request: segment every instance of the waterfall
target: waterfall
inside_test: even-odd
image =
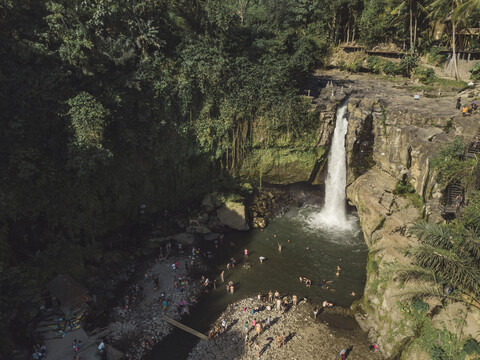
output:
[[[335,128],[328,160],[327,177],[325,185],[325,204],[322,210],[310,217],[309,222],[312,227],[331,228],[343,230],[347,230],[352,229],[352,220],[347,216],[346,209],[346,161],[345,138],[347,131],[348,124],[347,117],[347,102],[344,102],[337,110]]]

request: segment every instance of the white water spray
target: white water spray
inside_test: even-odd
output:
[[[335,128],[328,160],[328,171],[325,186],[325,204],[321,212],[312,215],[309,219],[309,224],[314,228],[329,228],[341,230],[352,230],[353,224],[352,218],[347,217],[346,208],[346,160],[345,139],[348,123],[346,114],[347,106],[347,101],[338,108],[336,116],[336,124]]]

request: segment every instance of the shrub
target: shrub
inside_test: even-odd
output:
[[[337,62],[337,66],[339,69],[343,71],[346,70],[347,66],[345,61],[344,60],[340,60],[338,61]]]
[[[445,55],[441,54],[439,49],[435,47],[432,47],[429,52],[427,56],[427,62],[432,65],[437,66],[441,66],[445,64],[447,58]]]
[[[384,60],[383,60],[377,56],[368,56],[366,61],[367,63],[367,68],[370,72],[375,73],[380,73],[382,70],[384,64]]]
[[[406,77],[410,76],[414,68],[417,66],[418,62],[418,57],[415,55],[410,55],[406,54],[401,60],[398,66],[399,73]]]
[[[391,61],[387,60],[388,61],[385,61],[383,65],[383,69],[382,69],[384,74],[387,75],[393,76],[397,74],[398,72],[398,68],[396,64]]]
[[[474,65],[469,71],[471,74],[471,79],[474,80],[474,81],[479,79],[480,77],[480,63],[478,63]]]
[[[398,195],[410,194],[415,192],[415,190],[413,186],[410,182],[406,181],[405,182],[401,181],[399,181],[396,185],[395,189],[393,190],[393,194]]]
[[[362,60],[356,60],[347,65],[347,70],[350,72],[355,73],[359,72],[362,66]]]
[[[419,66],[415,68],[414,73],[415,77],[421,82],[424,84],[428,85],[434,83],[436,79],[435,73],[433,69],[429,68],[423,68]]]

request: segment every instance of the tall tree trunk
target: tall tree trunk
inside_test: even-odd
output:
[[[414,52],[413,37],[413,13],[412,4],[412,0],[410,0],[409,3],[409,22],[410,40],[410,51]]]
[[[413,50],[415,53],[416,48],[417,32],[418,19],[419,18],[415,17],[414,22],[414,26],[413,43]]]
[[[455,79],[457,80],[461,79],[460,78],[458,70],[456,54],[456,44],[455,46],[456,40],[456,25],[454,20],[452,16],[452,51],[453,63],[455,75]]]

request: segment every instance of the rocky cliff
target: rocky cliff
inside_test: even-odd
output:
[[[349,100],[349,127],[346,141],[348,170],[348,181],[347,196],[351,204],[356,207],[366,242],[370,249],[367,271],[367,281],[363,298],[359,304],[365,315],[359,315],[359,322],[381,346],[388,356],[396,356],[403,352],[403,358],[414,359],[430,359],[429,355],[416,341],[419,329],[415,327],[412,317],[399,295],[401,291],[401,285],[395,281],[395,276],[388,269],[390,263],[407,263],[400,250],[416,245],[416,239],[408,234],[408,228],[421,218],[436,222],[443,222],[438,208],[442,190],[435,181],[429,162],[431,158],[443,144],[453,141],[457,135],[467,144],[478,129],[478,118],[462,118],[454,107],[456,94],[435,98],[428,98],[420,96],[420,100],[414,100],[408,83],[401,84],[356,76],[350,78],[355,89]],[[429,301],[431,323],[434,328],[446,331],[462,338],[470,336],[479,341],[480,331],[479,320],[480,314],[457,303],[443,306],[435,301]],[[399,183],[410,183],[416,192],[406,197],[397,195],[396,189]],[[464,318],[464,324],[458,329],[458,318]],[[346,78],[340,74],[332,74],[332,78]]]

